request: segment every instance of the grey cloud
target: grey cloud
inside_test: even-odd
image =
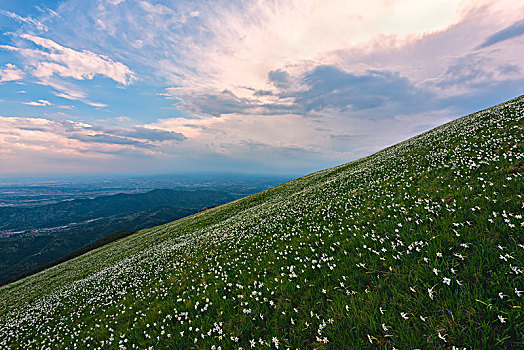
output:
[[[187,138],[183,134],[176,132],[157,129],[151,129],[138,126],[130,128],[108,128],[101,126],[94,126],[90,128],[83,128],[83,130],[91,130],[99,132],[98,134],[91,135],[78,132],[70,132],[75,130],[68,129],[70,130],[65,136],[70,139],[75,139],[80,141],[89,143],[92,142],[119,145],[129,145],[141,148],[153,148],[156,146],[150,142],[161,141],[181,141]]]
[[[522,94],[524,90],[524,78],[519,79],[496,81],[489,81],[482,84],[478,84],[474,93],[455,94],[451,96],[442,98],[437,101],[437,108],[450,108],[455,111],[455,115],[459,115],[478,110],[484,109],[505,101],[512,97],[516,97]]]
[[[135,158],[136,159],[147,157],[144,153],[137,152],[137,151],[129,147],[122,148],[116,149],[107,148],[102,146],[103,147],[100,147],[95,150],[91,149],[84,150],[80,149],[76,152],[87,154],[95,152],[101,154],[115,155],[122,156],[131,156]]]
[[[240,98],[231,91],[226,89],[219,93],[212,93],[190,96],[183,99],[182,106],[185,110],[190,112],[206,114],[214,116],[219,116],[223,114],[240,113],[254,113],[262,115],[267,114],[287,113],[291,110],[289,106],[277,103],[271,104],[265,104],[255,99]]]
[[[49,130],[43,127],[27,127],[21,126],[23,127],[19,127],[19,129],[29,131],[38,131],[45,132]]]
[[[487,59],[475,54],[470,54],[459,58],[451,65],[447,69],[436,84],[436,86],[443,88],[466,83],[470,83],[474,81],[489,79],[492,79],[494,73],[488,72],[482,67],[487,63]]]
[[[290,83],[290,75],[285,71],[280,69],[278,70],[270,71],[268,74],[268,80],[276,87],[280,89],[286,89],[289,87]]]
[[[485,42],[481,44],[478,48],[484,48],[498,43],[506,40],[514,38],[519,36],[524,35],[524,19],[523,19],[500,31],[499,31],[487,38]]]
[[[190,103],[185,106],[190,108],[194,112],[207,114],[215,116],[220,116],[221,114],[236,113],[244,111],[254,107],[253,102],[238,97],[232,92],[228,90],[224,90],[218,94],[212,94],[212,93],[195,96],[190,98]]]
[[[306,112],[313,111],[319,111],[325,108],[351,109],[356,111],[375,108],[394,103],[399,103],[413,106],[415,101],[427,95],[422,91],[417,89],[408,79],[393,72],[371,70],[362,75],[358,75],[346,72],[334,66],[319,66],[305,75],[303,79],[309,88],[304,91],[297,92],[295,98],[295,106],[303,108]],[[286,94],[281,97],[291,97]]]
[[[115,129],[108,129],[103,127],[99,127],[95,129],[105,133],[114,135],[125,138],[130,137],[132,138],[143,139],[150,141],[181,141],[187,138],[181,133],[172,131],[168,131],[159,129],[154,129],[137,126],[127,129],[123,128]]]
[[[255,96],[269,96],[273,95],[273,92],[266,90],[256,90],[254,93]]]
[[[410,80],[394,72],[370,70],[360,75],[346,72],[334,66],[328,66],[324,65],[307,72],[292,81],[289,73],[282,70],[271,71],[268,75],[268,79],[279,87],[279,92],[275,93],[268,91],[249,89],[254,91],[253,97],[272,95],[275,99],[272,103],[263,103],[257,99],[240,98],[231,91],[226,89],[219,93],[210,93],[188,96],[179,99],[184,110],[191,112],[219,116],[223,114],[240,113],[248,113],[262,115],[289,114],[307,115],[313,111],[320,111],[327,108],[357,111],[387,106],[391,107],[394,103],[402,107],[404,113],[422,109],[423,104],[419,101],[429,96],[427,92],[414,86]]]
[[[329,135],[329,138],[334,139],[347,140],[352,139],[356,139],[360,138],[367,137],[367,135],[361,135],[343,134],[333,134]]]
[[[521,74],[521,70],[519,66],[512,64],[502,64],[498,66],[497,69],[500,73],[504,75],[517,74]]]
[[[130,139],[125,137],[116,136],[107,134],[101,134],[89,135],[83,134],[76,133],[65,136],[69,139],[75,139],[80,141],[89,143],[93,142],[117,145],[132,145],[141,148],[153,148],[154,146],[146,142],[139,141]]]
[[[514,79],[519,77],[521,70],[517,65],[505,63],[497,65],[493,60],[478,53],[474,54],[470,54],[459,57],[454,61],[438,79],[434,86],[442,88],[446,88],[454,86],[476,86],[482,84],[482,86],[494,84],[501,80]]]

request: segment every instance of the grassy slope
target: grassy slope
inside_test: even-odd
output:
[[[472,348],[523,347],[523,312],[524,226],[523,215],[524,171],[524,97],[519,98],[485,111],[468,116],[355,162],[315,173],[244,199],[155,228],[146,230],[0,289],[0,346],[34,348],[50,347],[131,348],[240,348],[284,348],[360,348],[365,347],[436,348],[456,346]]]

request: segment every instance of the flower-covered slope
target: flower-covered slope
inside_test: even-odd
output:
[[[524,96],[491,108],[459,119],[360,160],[306,176],[241,200],[137,234],[0,289],[0,348],[135,349],[199,349],[334,348],[523,348],[524,310],[524,219],[524,121]]]

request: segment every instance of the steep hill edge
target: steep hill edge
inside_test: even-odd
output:
[[[214,335],[196,342],[219,343],[212,319],[222,322],[218,328],[227,335],[224,347],[235,347],[237,336],[244,347],[249,346],[248,340],[262,338],[261,347],[286,341],[291,346],[321,347],[406,346],[439,347],[450,342],[462,346],[522,346],[522,310],[511,306],[523,304],[517,291],[522,290],[522,234],[520,210],[523,189],[522,172],[524,100],[522,96],[492,108],[466,116],[359,160],[305,176],[249,197],[156,228],[145,230],[0,290],[0,332],[17,329],[21,341],[26,335],[21,333],[40,317],[67,317],[67,307],[80,300],[97,300],[97,307],[81,303],[75,307],[82,320],[80,335],[94,334],[93,343],[116,346],[107,327],[120,329],[108,319],[105,331],[96,331],[88,311],[119,314],[123,306],[139,307],[144,316],[131,323],[137,332],[125,335],[139,346],[157,343],[141,333],[149,327],[156,336],[164,330],[151,324],[165,320],[164,313],[196,312],[199,300],[215,317],[202,316],[202,330]],[[267,299],[259,303],[246,295],[250,307],[231,297],[249,287]],[[47,322],[40,328],[42,341],[51,345],[50,332],[58,329],[58,323]],[[509,216],[509,222],[490,222],[490,211]],[[171,337],[159,339],[158,346],[174,346]],[[180,335],[175,344],[189,345],[193,341]],[[488,309],[480,308],[475,300],[496,305]],[[172,322],[171,329],[189,331],[179,323]],[[81,324],[74,315],[66,328]],[[253,309],[265,317],[251,321]],[[459,329],[469,319],[474,327]],[[227,320],[244,317],[240,325]],[[228,302],[219,301],[223,289]],[[19,314],[32,316],[28,319],[17,320]],[[455,297],[457,292],[464,293],[464,301]],[[305,332],[304,322],[315,327]],[[216,306],[209,305],[204,296],[213,300]],[[497,301],[497,287],[504,296]],[[303,269],[297,277],[293,269]],[[284,298],[294,292],[298,297]],[[230,286],[224,280],[237,281]],[[349,311],[355,320],[346,318]],[[435,297],[440,304],[431,304]]]

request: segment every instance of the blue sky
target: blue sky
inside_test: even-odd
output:
[[[0,174],[89,173],[157,173],[224,172],[301,174],[357,159],[455,118],[520,95],[524,93],[524,3],[520,1],[401,0],[351,1],[212,1],[94,0],[33,1],[4,0],[0,5]]]

